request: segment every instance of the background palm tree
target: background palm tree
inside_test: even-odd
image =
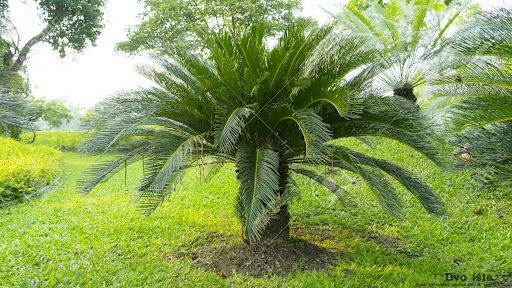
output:
[[[91,169],[84,182],[84,191],[89,192],[98,184],[132,163],[142,160],[145,172],[139,186],[139,204],[148,214],[155,210],[166,197],[173,192],[188,168],[200,165],[211,165],[210,176],[228,162],[235,163],[237,178],[240,184],[235,206],[242,225],[243,237],[250,242],[286,240],[289,234],[289,221],[288,204],[293,195],[294,180],[290,177],[295,174],[303,175],[320,183],[340,197],[348,193],[339,186],[315,171],[320,164],[358,174],[370,187],[384,208],[395,215],[400,214],[400,200],[389,180],[389,176],[394,178],[418,198],[428,212],[439,215],[444,213],[443,204],[425,183],[408,171],[397,165],[330,142],[334,139],[363,136],[386,137],[397,140],[416,149],[436,161],[436,150],[429,137],[427,121],[409,101],[361,92],[361,84],[367,82],[365,75],[356,75],[359,70],[373,61],[377,49],[366,45],[366,39],[358,36],[333,34],[331,26],[312,28],[310,21],[299,21],[288,27],[276,45],[271,50],[265,40],[265,26],[254,26],[238,39],[227,33],[205,37],[204,41],[209,49],[208,58],[182,51],[169,59],[154,54],[154,66],[141,66],[139,70],[157,85],[153,88],[123,92],[102,102],[95,108],[92,134],[81,151],[96,153],[103,153],[110,150],[124,152],[117,160],[99,164]]]
[[[463,167],[476,169],[475,178],[484,186],[512,185],[512,125],[512,36],[509,32],[512,28],[512,10],[508,8],[498,8],[483,12],[477,15],[459,30],[456,36],[450,41],[449,48],[451,52],[467,64],[461,69],[453,69],[439,75],[435,80],[436,85],[433,92],[444,97],[452,97],[460,100],[446,108],[446,130],[452,132],[459,143],[469,143],[458,153],[471,153],[471,161],[460,163]]]
[[[368,45],[372,45],[378,49],[374,63],[367,68],[369,74],[375,76],[370,78],[371,85],[381,93],[385,93],[403,97],[415,103],[419,100],[418,104],[431,101],[431,97],[423,97],[424,86],[429,80],[430,75],[436,75],[446,67],[450,56],[444,53],[445,43],[455,27],[466,18],[466,14],[476,9],[469,0],[446,1],[430,0],[411,1],[407,0],[391,0],[384,4],[382,1],[369,0],[362,6],[361,1],[352,1],[342,7],[342,12],[332,15],[343,28],[357,35],[364,35],[369,41]]]

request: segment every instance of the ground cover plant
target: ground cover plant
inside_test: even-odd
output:
[[[62,156],[60,152],[51,148],[37,145],[32,145],[24,144],[8,138],[0,137],[0,205],[22,198],[28,197],[44,187],[53,183],[61,173],[60,161]]]
[[[86,197],[77,194],[76,180],[96,158],[65,152],[63,185],[39,198],[21,204],[0,209],[0,282],[0,286],[43,287],[111,286],[124,287],[367,287],[415,287],[421,284],[456,285],[472,285],[479,287],[506,287],[512,284],[510,278],[500,276],[512,272],[510,222],[512,218],[512,206],[509,200],[482,193],[469,193],[470,174],[445,174],[422,155],[393,141],[378,138],[364,153],[377,154],[390,161],[398,161],[430,183],[447,204],[448,217],[435,217],[427,214],[411,195],[402,190],[398,192],[404,199],[405,219],[397,220],[384,213],[372,192],[359,180],[346,173],[337,176],[339,185],[352,190],[354,197],[344,204],[314,181],[303,177],[296,177],[304,192],[290,204],[291,224],[291,240],[282,245],[248,249],[240,237],[241,229],[232,211],[238,185],[232,167],[224,167],[210,183],[196,180],[207,173],[198,168],[188,171],[183,183],[171,197],[149,217],[145,217],[130,200],[134,199],[136,183],[135,177],[143,168],[129,165],[126,178],[120,173]],[[479,274],[491,275],[492,281],[475,281],[472,277]],[[344,144],[350,147],[366,147],[357,140],[351,140]],[[459,275],[465,275],[468,279],[462,282]]]

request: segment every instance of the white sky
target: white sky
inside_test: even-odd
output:
[[[105,11],[105,27],[98,39],[96,47],[90,47],[80,54],[70,55],[64,59],[60,58],[57,52],[52,50],[48,44],[40,43],[34,46],[26,63],[28,67],[28,74],[32,88],[32,94],[37,97],[58,98],[63,99],[71,103],[89,107],[100,100],[117,91],[147,85],[151,83],[136,73],[133,66],[145,60],[143,56],[131,58],[122,53],[113,52],[115,44],[126,39],[125,28],[138,23],[137,15],[142,12],[143,8],[136,0],[107,0],[108,4]],[[39,19],[35,1],[9,0],[11,17],[20,35],[20,45],[24,45],[26,41],[42,30],[43,24]],[[310,16],[323,21],[327,20],[328,16],[320,7],[335,12],[340,3],[347,0],[303,0],[304,16]],[[489,4],[495,4],[508,3],[512,0],[482,0],[478,2]]]
[[[104,18],[106,23],[104,30],[97,40],[97,46],[87,48],[84,52],[61,59],[56,51],[52,50],[49,44],[40,43],[33,47],[26,62],[33,95],[39,98],[44,97],[51,99],[58,98],[83,106],[90,107],[95,103],[117,91],[151,84],[146,79],[138,75],[134,69],[134,65],[145,60],[143,56],[131,58],[122,53],[113,52],[115,44],[126,39],[125,28],[138,23],[137,15],[142,12],[143,6],[135,0],[108,0]],[[44,24],[39,19],[35,1],[10,0],[10,12],[12,20],[20,35],[20,45],[24,45],[29,39],[41,31]],[[325,7],[331,7],[335,1],[323,0],[304,0],[304,16],[314,16],[318,19],[327,19],[327,14],[317,6],[321,5]]]

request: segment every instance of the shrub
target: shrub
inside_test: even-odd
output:
[[[49,147],[45,147],[37,145],[31,145],[20,143],[11,139],[4,138],[0,138],[0,204],[10,201],[19,199],[35,193],[40,189],[52,183],[61,172],[60,163],[62,157],[61,152]]]

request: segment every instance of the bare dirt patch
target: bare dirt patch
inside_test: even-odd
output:
[[[343,257],[343,252],[325,248],[310,243],[300,238],[292,238],[285,243],[264,245],[249,245],[245,243],[232,243],[227,239],[222,239],[224,236],[217,234],[211,234],[202,239],[200,245],[192,251],[175,255],[175,257],[183,259],[189,257],[198,267],[208,271],[216,271],[219,276],[224,278],[236,271],[237,274],[248,275],[255,277],[262,277],[266,275],[276,275],[283,276],[293,272],[308,270],[325,271],[330,267],[337,265],[339,257]]]

